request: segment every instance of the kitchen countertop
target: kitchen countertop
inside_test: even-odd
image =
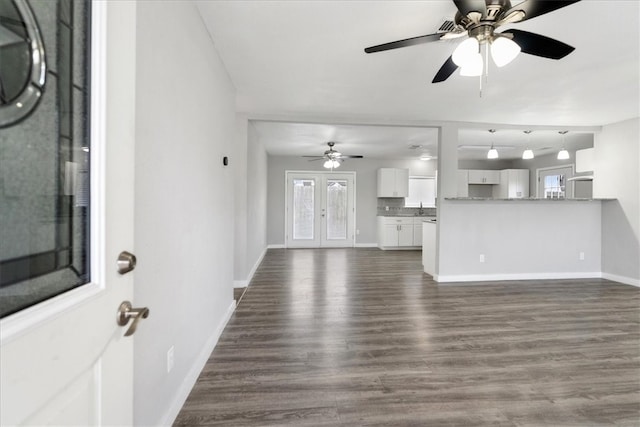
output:
[[[407,217],[426,218],[433,218],[436,216],[432,215],[426,215],[406,214],[379,214],[376,216],[381,217]]]
[[[517,201],[525,201],[542,202],[567,202],[576,201],[580,202],[599,201],[610,201],[617,200],[614,198],[569,198],[561,199],[553,198],[555,199],[545,198],[494,198],[472,197],[454,197],[452,198],[445,198],[445,200],[450,201]]]

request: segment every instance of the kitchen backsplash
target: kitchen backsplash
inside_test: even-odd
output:
[[[378,198],[377,211],[377,216],[411,215],[417,214],[420,208],[404,207],[405,198]],[[423,208],[423,216],[436,216],[436,208],[430,207],[432,208]]]

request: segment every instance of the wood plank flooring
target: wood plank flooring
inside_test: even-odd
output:
[[[501,282],[478,285],[438,285],[422,272],[420,251],[382,251],[375,249],[269,250],[177,419],[175,426],[489,426],[639,426],[640,418],[640,289],[600,279],[547,281]]]

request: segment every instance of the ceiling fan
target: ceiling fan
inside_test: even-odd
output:
[[[344,155],[338,151],[333,148],[335,146],[335,142],[329,141],[331,142],[327,142],[329,149],[325,151],[322,156],[301,156],[304,157],[311,157],[310,161],[323,160],[325,161],[323,165],[325,168],[332,169],[339,167],[341,163],[344,159],[351,158],[363,158],[363,155]]]
[[[580,0],[559,1],[553,0],[526,0],[512,7],[510,0],[453,0],[457,10],[454,21],[455,27],[450,31],[424,35],[364,48],[366,53],[373,53],[425,43],[462,37],[467,37],[444,63],[431,82],[436,83],[444,81],[460,67],[462,76],[482,76],[484,66],[488,66],[487,61],[490,47],[492,57],[497,66],[504,66],[516,57],[519,52],[552,59],[561,59],[573,51],[573,47],[552,38],[521,30],[509,29],[500,33],[495,30],[502,25],[520,22],[545,14],[575,3]],[[485,61],[482,57],[481,48],[485,44]]]

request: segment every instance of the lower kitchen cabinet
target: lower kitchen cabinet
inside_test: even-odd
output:
[[[378,217],[377,221],[378,237],[378,246],[380,249],[399,248],[410,248],[421,247],[422,234],[422,223],[423,217]],[[420,236],[416,235],[416,230],[419,230]]]

